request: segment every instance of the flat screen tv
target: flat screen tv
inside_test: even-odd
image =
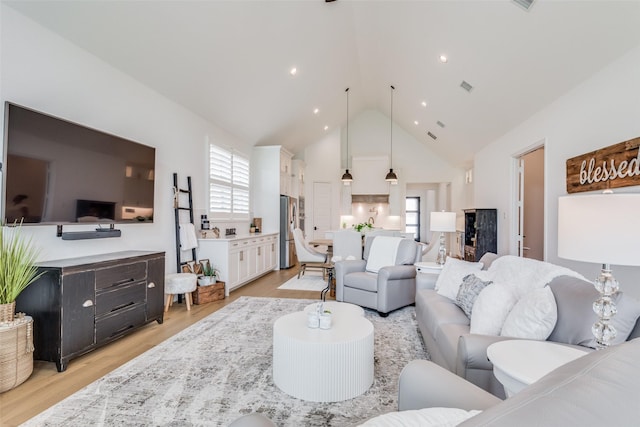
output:
[[[3,196],[2,217],[9,223],[22,220],[24,224],[112,223],[133,222],[153,222],[154,203],[155,148],[99,131],[7,102],[5,106],[5,127],[3,173]]]

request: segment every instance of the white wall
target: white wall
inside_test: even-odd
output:
[[[514,234],[511,209],[514,197],[513,186],[514,181],[513,158],[541,140],[545,140],[545,248],[546,260],[573,268],[590,279],[596,276],[601,266],[568,261],[557,257],[557,211],[558,197],[566,194],[566,171],[565,162],[569,158],[640,136],[640,47],[637,47],[514,129],[479,152],[474,159],[474,183],[475,203],[477,207],[498,208],[498,252],[516,254],[512,241]],[[640,297],[640,287],[636,286],[640,268],[612,266],[625,291]],[[618,190],[638,192],[640,188],[636,186]]]
[[[406,193],[403,186],[419,183],[430,183],[451,182],[451,208],[459,212],[466,207],[465,200],[464,170],[453,167],[428,148],[433,142],[418,141],[395,124],[393,131],[393,167],[399,176],[400,180],[398,185],[402,185],[401,197],[403,201]],[[312,212],[312,182],[317,181],[332,182],[332,212],[334,212],[332,228],[337,229],[340,225],[340,193],[342,184],[340,178],[344,172],[346,149],[346,135],[344,130],[336,130],[320,141],[307,147],[304,153],[306,164],[306,178],[307,212]],[[349,157],[374,157],[390,155],[390,123],[388,117],[376,111],[368,110],[351,119],[349,125]],[[312,227],[312,221],[307,221],[307,227]],[[360,179],[355,174],[354,181]],[[404,213],[404,202],[401,209]],[[344,153],[342,159],[339,153]]]
[[[222,146],[233,146],[248,154],[251,146],[158,94],[100,60],[2,4],[0,8],[1,18],[0,93],[2,101],[9,101],[90,127],[156,147],[155,211],[153,224],[129,224],[117,225],[122,231],[122,238],[74,241],[63,241],[55,236],[57,228],[53,225],[24,227],[42,249],[41,260],[56,259],[133,249],[167,251],[167,271],[175,271],[175,237],[172,201],[172,174],[177,171],[182,187],[186,187],[186,177],[192,175],[196,213],[204,212],[207,191],[206,154],[206,141],[211,140]],[[90,230],[96,226],[70,225],[64,228],[70,231]]]

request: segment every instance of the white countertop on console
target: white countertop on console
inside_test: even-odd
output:
[[[254,233],[238,234],[231,236],[222,236],[218,238],[213,237],[201,238],[196,239],[199,241],[232,241],[240,239],[244,239],[258,237],[270,236],[280,234],[277,232],[265,232],[263,233]]]

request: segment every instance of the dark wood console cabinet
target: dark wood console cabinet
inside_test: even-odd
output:
[[[497,209],[468,209],[464,210],[465,218],[464,249],[464,259],[467,261],[477,262],[487,252],[497,253]]]
[[[38,266],[43,275],[20,294],[16,302],[16,310],[32,316],[34,320],[34,359],[56,362],[58,372],[64,371],[70,360],[121,337],[141,326],[154,320],[161,324],[163,319],[165,252],[133,251],[41,262]]]

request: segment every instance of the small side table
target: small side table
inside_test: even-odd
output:
[[[416,286],[417,290],[422,289],[434,289],[438,277],[442,270],[443,266],[434,262],[419,262],[414,264],[416,268],[417,272],[416,279]]]
[[[518,340],[508,340],[495,343],[487,347],[487,356],[494,366],[493,370],[495,376],[505,388],[506,397],[510,397],[555,369],[588,353],[589,352],[548,341]]]

